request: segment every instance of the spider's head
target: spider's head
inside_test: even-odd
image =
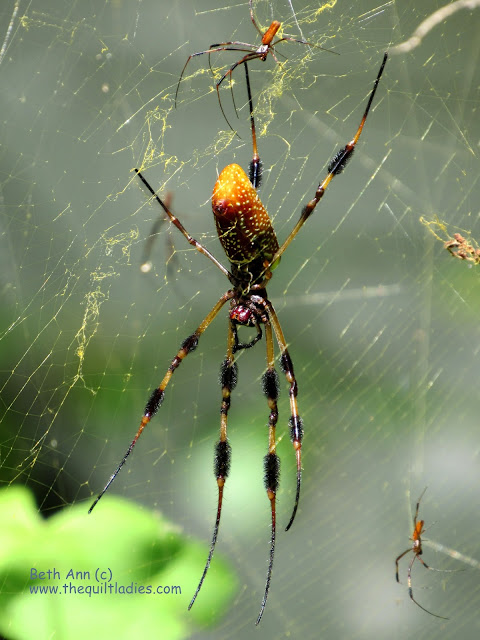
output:
[[[257,323],[254,312],[252,310],[249,306],[238,304],[231,309],[229,316],[230,316],[230,320],[237,324],[244,326],[256,326]]]

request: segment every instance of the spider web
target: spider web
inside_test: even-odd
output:
[[[271,591],[261,630],[266,637],[339,638],[432,638],[478,638],[479,483],[478,380],[480,366],[477,264],[450,256],[442,244],[458,233],[480,244],[479,7],[473,1],[442,17],[421,40],[392,51],[362,138],[346,173],[334,180],[320,206],[284,256],[268,288],[288,342],[299,385],[299,406],[305,424],[303,488],[299,513],[291,531],[284,534],[294,496],[295,462],[288,436],[288,395],[283,378],[278,432],[282,471],[278,505],[279,530]],[[38,509],[47,517],[80,504],[85,512],[121,458],[138,425],[149,391],[158,385],[180,342],[194,330],[228,285],[221,273],[165,225],[153,246],[150,272],[140,272],[145,241],[160,210],[148,199],[131,169],[140,167],[159,194],[172,193],[172,208],[192,234],[225,263],[215,231],[209,201],[217,173],[234,160],[246,168],[252,155],[242,67],[233,74],[238,120],[226,85],[220,94],[235,136],[221,116],[207,55],[191,60],[173,108],[178,75],[188,55],[225,39],[258,42],[245,1],[231,6],[214,2],[8,1],[0,8],[1,148],[0,182],[1,398],[0,482],[7,492],[22,484],[34,493]],[[313,47],[284,43],[277,48],[280,63],[255,61],[250,67],[264,177],[260,193],[281,241],[289,234],[303,204],[310,199],[332,156],[355,133],[384,51],[408,40],[421,23],[444,6],[437,0],[290,2],[255,1],[255,15],[263,30],[274,18],[282,21],[283,32],[340,53],[339,57]],[[226,344],[226,320],[219,316],[172,379],[162,407],[109,492],[164,515],[188,537],[201,542],[205,557],[216,511],[216,487],[210,464],[219,426],[220,392],[217,379]],[[268,408],[259,383],[266,362],[263,342],[239,357],[239,382],[233,396],[228,430],[233,453],[216,556],[203,590],[215,590],[216,558],[228,559],[240,585],[221,619],[207,632],[191,627],[197,638],[250,638],[263,592],[269,539],[269,508],[262,482]],[[418,564],[413,571],[415,597],[427,608],[452,620],[442,622],[417,609],[408,597],[404,564],[399,586],[394,577],[394,558],[410,545],[412,506],[426,485],[420,516],[431,528],[424,558],[435,568],[471,568],[458,574],[425,572]],[[211,56],[215,76],[240,54]],[[50,637],[61,637],[53,616]],[[182,587],[187,599],[197,583]]]

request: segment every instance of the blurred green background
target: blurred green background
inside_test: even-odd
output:
[[[110,557],[111,542],[122,543],[121,576],[157,576],[156,553],[140,561],[134,551],[142,536],[136,508],[177,548],[201,550],[178,578],[182,585],[181,607],[174,603],[175,628],[160,621],[156,601],[148,607],[127,600],[109,603],[147,637],[251,638],[263,593],[269,544],[269,507],[262,480],[269,410],[260,385],[265,363],[264,343],[242,354],[228,425],[233,454],[216,556],[195,608],[205,599],[205,615],[185,612],[202,572],[216,511],[216,484],[212,472],[213,445],[218,437],[220,394],[217,378],[226,343],[226,317],[217,318],[193,353],[175,374],[163,405],[109,492],[90,517],[86,510],[114,469],[136,431],[148,394],[160,381],[179,344],[196,327],[229,284],[219,271],[166,226],[153,247],[151,273],[140,272],[145,240],[158,214],[131,171],[139,165],[159,193],[172,192],[173,208],[190,232],[223,261],[209,203],[216,175],[233,160],[246,168],[252,153],[242,70],[234,74],[238,121],[227,86],[222,94],[225,111],[239,136],[229,131],[218,106],[207,55],[191,60],[174,109],[177,80],[187,56],[223,40],[259,42],[246,3],[123,1],[3,2],[0,11],[0,263],[0,387],[1,391],[0,482],[6,497],[0,572],[0,633],[9,639],[37,637],[27,622],[40,616],[38,599],[25,602],[23,631],[16,618],[30,581],[13,560],[26,557],[48,570],[59,517],[93,533],[82,535],[88,566]],[[440,220],[447,228],[431,227],[446,241],[455,231],[479,240],[480,8],[460,11],[443,20],[409,53],[392,50],[443,4],[439,0],[333,1],[328,3],[263,1],[253,3],[262,30],[278,18],[286,34],[335,50],[340,56],[288,42],[277,47],[281,67],[271,59],[250,65],[264,178],[260,193],[281,241],[289,234],[303,204],[312,197],[331,157],[355,133],[385,49],[392,53],[356,153],[344,174],[335,179],[311,220],[286,253],[269,286],[294,361],[305,428],[303,493],[295,525],[285,534],[294,494],[295,461],[288,435],[288,395],[283,378],[278,432],[282,469],[278,506],[279,529],[271,592],[260,632],[267,638],[479,638],[479,498],[478,377],[480,364],[478,268],[451,257],[420,219]],[[451,620],[443,621],[424,613],[408,599],[405,558],[400,585],[395,582],[394,558],[410,545],[412,507],[426,485],[420,516],[430,526],[424,557],[432,567],[469,570],[444,574],[413,567],[414,596],[424,607]],[[49,606],[44,637],[73,638],[63,616],[80,629],[87,618],[107,638],[133,637],[130,625],[104,631],[101,606],[58,600]],[[234,53],[211,56],[214,70],[240,58]],[[25,509],[25,531],[16,534],[15,521]],[[21,492],[17,484],[33,492],[35,504]],[[132,512],[117,511],[128,499]],[[175,256],[166,264],[172,239]]]

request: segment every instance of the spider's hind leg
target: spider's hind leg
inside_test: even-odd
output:
[[[273,566],[276,532],[276,494],[278,489],[280,469],[280,461],[276,451],[276,426],[278,418],[277,402],[279,393],[279,378],[274,366],[274,356],[272,328],[270,322],[265,322],[265,336],[267,356],[267,369],[262,378],[262,384],[264,393],[267,398],[270,411],[268,424],[269,436],[268,452],[264,459],[264,482],[271,508],[271,531],[270,550],[265,589],[259,614],[256,623],[258,625],[263,615],[267,601]]]
[[[237,366],[234,360],[234,349],[235,341],[233,323],[229,319],[229,327],[227,343],[227,354],[221,366],[219,380],[222,390],[220,437],[215,446],[214,465],[214,472],[217,482],[218,492],[217,513],[210,548],[204,570],[196,590],[188,608],[190,610],[199,594],[212,560],[218,535],[222,508],[224,484],[229,473],[231,458],[231,448],[227,438],[227,423],[231,393],[236,386],[237,378]]]
[[[297,397],[298,387],[294,372],[293,364],[289,354],[286,341],[278,318],[271,302],[267,300],[265,304],[267,313],[274,330],[279,347],[281,351],[281,367],[289,386],[290,405],[291,415],[289,419],[290,433],[291,440],[295,451],[297,466],[297,479],[295,501],[291,516],[285,530],[288,531],[292,525],[296,515],[299,503],[301,486],[301,454],[303,435],[303,421],[298,412]]]

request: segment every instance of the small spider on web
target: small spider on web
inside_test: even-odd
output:
[[[385,53],[359,125],[353,138],[337,152],[328,165],[327,174],[317,187],[314,196],[303,208],[296,224],[283,243],[279,244],[269,216],[255,190],[260,185],[262,165],[257,149],[252,98],[249,81],[247,60],[244,61],[252,132],[253,155],[248,176],[238,164],[230,164],[221,172],[213,189],[212,206],[218,236],[229,262],[228,270],[209,250],[192,237],[138,169],[137,175],[170,220],[196,250],[208,258],[228,279],[230,286],[191,335],[182,342],[158,387],[153,390],[146,404],[137,433],[116,469],[90,508],[90,513],[118,475],[147,425],[157,412],[164,399],[165,390],[176,370],[186,357],[195,350],[202,335],[225,305],[229,303],[226,355],[220,369],[220,383],[222,390],[220,414],[220,435],[214,451],[214,471],[218,490],[217,511],[209,552],[203,573],[188,608],[192,607],[201,589],[212,560],[219,531],[225,483],[229,473],[231,458],[231,446],[227,437],[227,425],[232,393],[237,383],[238,372],[236,358],[239,351],[250,349],[265,335],[267,369],[262,377],[262,387],[269,408],[268,429],[268,448],[264,460],[264,484],[270,505],[271,517],[270,549],[264,593],[256,623],[260,623],[266,606],[272,574],[276,536],[276,496],[279,484],[280,461],[276,451],[276,429],[278,414],[279,377],[275,367],[274,335],[280,351],[280,366],[288,385],[290,410],[289,429],[296,460],[296,489],[293,509],[285,531],[292,526],[298,509],[301,489],[302,469],[301,453],[304,430],[297,403],[298,386],[286,340],[276,312],[267,294],[266,287],[286,250],[315,209],[333,179],[342,173],[351,157],[362,132],[373,102],[387,59]],[[244,342],[237,335],[240,329],[255,329],[255,336]]]
[[[433,616],[441,619],[448,620],[449,618],[433,613],[425,608],[416,601],[413,594],[411,574],[412,566],[417,558],[425,568],[434,571],[451,573],[452,572],[462,571],[465,569],[455,569],[451,570],[445,569],[436,569],[427,564],[422,558],[423,550],[421,537],[425,531],[424,526],[424,520],[417,520],[420,503],[428,487],[425,487],[416,504],[416,508],[413,522],[414,528],[411,538],[413,545],[400,554],[395,560],[396,568],[396,580],[400,584],[399,573],[399,562],[407,553],[412,552],[413,556],[409,564],[407,575],[407,582],[410,599],[420,608],[424,611]]]
[[[458,232],[452,232],[453,230],[448,228],[448,225],[436,216],[430,220],[421,215],[420,221],[432,234],[435,238],[443,243],[443,247],[449,252],[451,256],[469,263],[469,266],[480,264],[480,249],[475,239],[471,237],[471,233],[462,229],[462,231],[467,237]]]
[[[265,61],[270,53],[276,63],[280,65],[276,52],[275,47],[282,42],[292,42],[317,48],[338,55],[338,53],[304,40],[286,36],[275,38],[282,25],[278,20],[273,20],[267,30],[263,33],[255,19],[253,9],[253,0],[249,0],[249,8],[251,21],[261,38],[261,45],[237,41],[229,41],[211,44],[209,48],[189,55],[182,70],[177,84],[174,101],[176,106],[180,86],[186,69],[191,59],[198,56],[208,54],[209,68],[213,75],[211,64],[211,54],[224,51],[232,51],[245,52],[244,56],[230,66],[216,83],[216,88],[219,105],[224,118],[230,129],[234,131],[225,114],[220,96],[220,87],[226,78],[230,78],[230,87],[235,112],[238,116],[233,91],[232,77],[234,70],[238,67],[256,59]]]
[[[459,233],[454,233],[453,238],[451,238],[444,243],[444,248],[447,249],[452,256],[465,261],[478,265],[480,262],[480,248],[474,246],[464,237]]]

